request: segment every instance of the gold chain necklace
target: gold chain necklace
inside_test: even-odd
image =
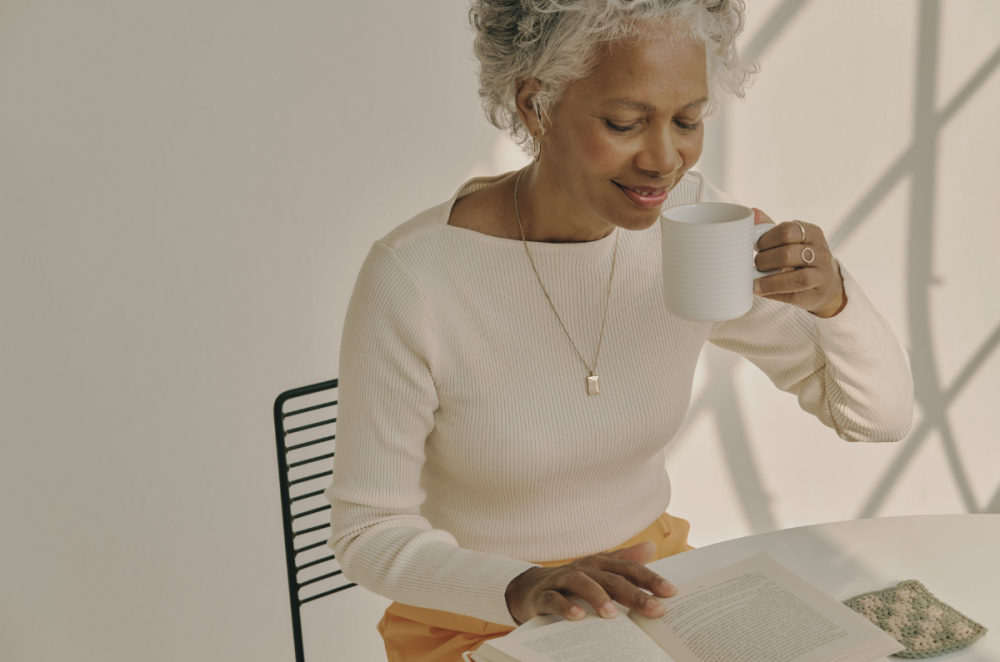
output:
[[[616,260],[620,228],[616,228],[616,237],[611,270],[606,297],[604,313],[593,369],[592,370],[576,346],[556,310],[543,284],[526,241],[520,216],[518,206],[517,194],[519,181],[524,170],[522,169],[515,182],[514,201],[518,223],[525,249],[534,272],[546,298],[562,329],[576,352],[588,371],[587,384],[588,395],[596,395],[600,394],[599,376],[596,372],[605,325]]]

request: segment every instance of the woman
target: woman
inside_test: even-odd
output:
[[[753,66],[737,58],[734,43],[744,24],[742,0],[476,0],[471,11],[484,105],[492,122],[532,149],[534,160],[521,171],[466,181],[449,201],[426,210],[375,243],[359,275],[347,314],[341,348],[337,460],[332,487],[332,546],[347,578],[394,600],[379,625],[390,661],[450,662],[538,614],[583,617],[572,598],[586,600],[604,617],[615,617],[611,600],[656,617],[647,597],[674,594],[644,563],[689,549],[686,522],[665,513],[671,495],[663,451],[684,421],[697,360],[705,340],[743,355],[846,441],[895,441],[907,435],[911,424],[913,388],[907,353],[848,273],[834,260],[820,226],[798,221],[781,223],[760,238],[756,266],[780,272],[757,280],[753,307],[745,316],[725,322],[694,322],[670,316],[662,304],[659,215],[664,206],[729,199],[690,169],[701,155],[704,117],[725,95],[740,95]],[[754,222],[770,221],[759,209]]]

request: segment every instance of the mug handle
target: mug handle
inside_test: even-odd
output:
[[[756,246],[757,242],[761,236],[776,226],[777,225],[773,223],[754,224],[754,236],[752,246]],[[759,271],[754,265],[752,269],[754,273],[753,280],[761,277],[780,273],[781,269],[764,272]],[[754,253],[756,254],[756,249],[754,249]]]

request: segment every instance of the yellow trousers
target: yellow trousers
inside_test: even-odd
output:
[[[506,635],[516,628],[449,612],[417,607],[393,602],[386,610],[377,628],[384,641],[389,662],[462,662],[462,652],[475,650],[485,641]],[[652,540],[656,546],[656,551],[650,562],[692,549],[687,540],[690,523],[664,513],[643,531],[609,551],[628,547],[646,540]],[[576,559],[535,562],[546,567],[564,565]]]

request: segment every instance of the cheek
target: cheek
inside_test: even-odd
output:
[[[688,137],[689,139],[684,142],[679,148],[684,160],[686,167],[691,167],[699,160],[703,150],[704,142],[704,126],[694,134]]]
[[[616,171],[622,160],[627,158],[627,153],[611,139],[598,130],[581,133],[577,141],[577,165],[593,172],[601,172]]]

